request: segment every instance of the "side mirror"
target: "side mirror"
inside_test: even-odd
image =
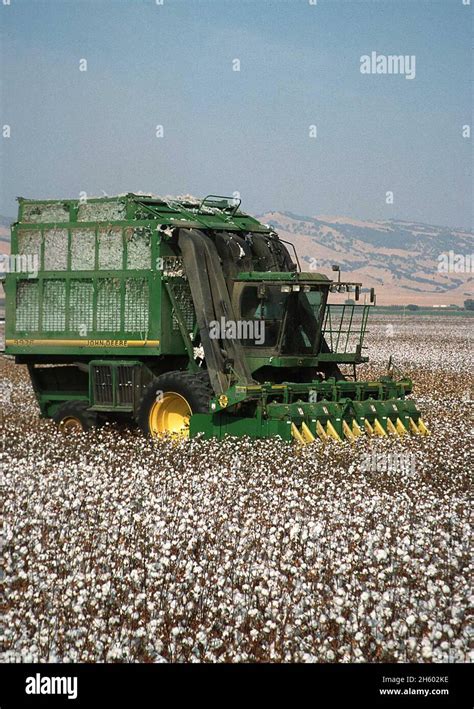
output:
[[[360,286],[356,285],[355,288],[355,300],[358,301],[360,297]]]
[[[376,301],[375,290],[376,289],[372,288],[370,290],[370,302],[371,304],[375,304]]]

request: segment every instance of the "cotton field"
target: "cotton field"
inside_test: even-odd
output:
[[[362,376],[382,375],[389,355],[415,382],[415,395],[433,436],[380,439],[362,438],[355,443],[316,442],[302,449],[276,440],[148,441],[135,431],[108,426],[88,434],[63,439],[51,421],[40,420],[25,369],[3,357],[0,361],[2,406],[4,511],[6,522],[4,540],[6,601],[2,661],[7,662],[282,662],[464,662],[468,660],[469,553],[468,486],[472,458],[470,409],[472,372],[469,334],[473,320],[455,317],[388,319],[374,318],[368,339],[372,361]]]

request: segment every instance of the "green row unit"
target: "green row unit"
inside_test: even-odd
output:
[[[257,416],[241,416],[221,411],[215,414],[193,414],[190,423],[190,437],[201,435],[205,438],[215,437],[222,440],[226,435],[235,436],[248,436],[252,438],[268,438],[279,436],[286,442],[298,437],[304,423],[313,438],[335,438],[339,440],[348,439],[367,432],[373,434],[376,421],[380,428],[375,433],[382,436],[397,431],[397,423],[401,422],[404,432],[413,431],[412,425],[419,425],[420,413],[414,401],[393,399],[382,401],[373,399],[357,402],[348,399],[337,402],[333,402],[322,399],[317,405],[302,401],[285,406],[277,404],[271,404],[264,409],[257,409]],[[332,433],[328,431],[328,423],[331,427]]]

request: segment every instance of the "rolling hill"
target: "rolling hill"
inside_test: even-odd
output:
[[[326,216],[311,217],[298,215],[288,212],[268,212],[257,216],[261,221],[274,227],[280,237],[294,244],[300,260],[302,270],[314,270],[329,273],[333,264],[339,264],[342,272],[341,280],[363,281],[364,286],[376,287],[378,304],[402,304],[435,305],[462,304],[466,298],[472,297],[472,271],[438,273],[439,255],[451,252],[465,256],[472,253],[473,235],[470,231],[395,220],[383,221],[363,221],[344,217]],[[474,258],[470,258],[470,266],[472,270]]]

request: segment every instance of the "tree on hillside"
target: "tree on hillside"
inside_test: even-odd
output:
[[[407,307],[407,309],[411,311],[415,311],[419,309],[419,306],[415,304],[408,304]]]
[[[466,299],[464,302],[464,308],[467,310],[474,310],[474,299]]]

